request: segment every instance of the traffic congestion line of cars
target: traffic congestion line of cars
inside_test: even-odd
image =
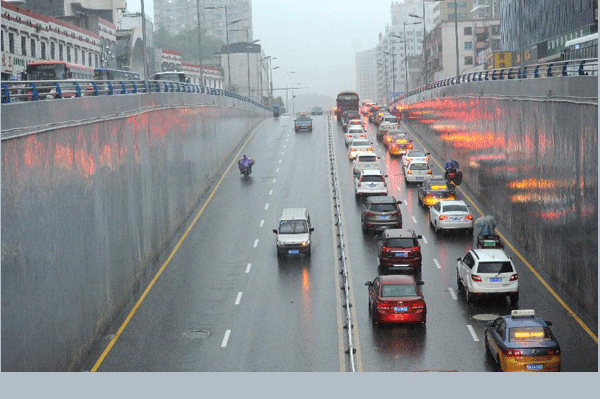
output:
[[[360,215],[363,233],[379,232],[377,264],[377,276],[366,284],[369,298],[368,311],[373,324],[426,324],[427,307],[422,289],[422,256],[419,241],[423,237],[412,229],[403,228],[400,203],[388,190],[386,179],[388,174],[383,173],[372,142],[362,134],[365,130],[363,121],[353,113],[344,113],[342,125],[349,131],[359,126],[360,137],[345,136],[349,159],[353,161],[353,171],[355,198],[365,201]],[[387,150],[390,156],[402,157],[401,167],[406,185],[416,184],[419,204],[428,209],[429,224],[436,234],[453,231],[463,231],[472,237],[476,225],[470,206],[457,197],[454,185],[449,184],[445,176],[433,174],[430,155],[427,151],[415,148],[395,116],[386,113],[385,108],[372,104],[363,104],[361,114],[378,127],[374,134]],[[558,343],[549,328],[551,323],[535,315],[533,310],[513,310],[511,314],[499,317],[487,325],[484,331],[486,351],[502,371],[560,371],[561,353]],[[457,291],[463,292],[467,303],[490,297],[507,297],[512,308],[519,302],[519,275],[511,259],[498,241],[495,245],[472,249],[456,261]],[[494,233],[493,226],[486,236]]]

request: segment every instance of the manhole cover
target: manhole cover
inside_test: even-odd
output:
[[[193,331],[188,331],[182,334],[187,338],[192,339],[200,339],[208,337],[210,334],[210,332],[205,330],[191,330]]]
[[[472,318],[476,320],[483,321],[490,321],[494,320],[499,317],[499,315],[493,314],[480,314],[476,315],[473,315]]]

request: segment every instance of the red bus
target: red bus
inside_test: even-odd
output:
[[[40,62],[33,62],[26,65],[26,79],[29,80],[43,81],[76,80],[94,80],[94,68],[58,61],[42,61]]]
[[[354,91],[342,91],[337,95],[336,102],[335,113],[339,120],[343,112],[353,110],[357,112],[359,111],[359,98],[358,94]]]

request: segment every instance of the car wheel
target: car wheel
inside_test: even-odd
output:
[[[491,351],[489,347],[489,343],[488,341],[487,334],[484,333],[485,338],[484,339],[484,345],[486,353],[488,356],[492,357],[492,355]]]
[[[306,252],[306,255],[309,256],[311,256],[311,249],[310,246]]]
[[[283,256],[283,252],[279,250],[277,250],[277,256],[280,260]]]
[[[474,232],[473,229],[468,229],[467,234],[472,237]]]
[[[361,223],[362,232],[365,233],[369,232],[368,231],[368,230],[364,224],[365,223]]]
[[[440,229],[438,228],[437,223],[434,223],[434,230],[436,235],[438,235],[440,233]]]
[[[472,301],[472,295],[469,290],[468,287],[465,287],[465,292],[466,302],[469,303]]]
[[[519,298],[519,294],[518,292],[516,293],[510,294],[509,299],[510,297],[510,302],[511,306],[515,306],[518,302]]]
[[[461,279],[460,278],[458,271],[457,272],[457,290],[460,291],[464,288],[464,286]]]
[[[382,265],[380,263],[378,266],[378,274],[381,275],[385,275],[385,271]]]
[[[420,265],[416,267],[415,268],[415,275],[421,276],[422,268],[422,266]]]

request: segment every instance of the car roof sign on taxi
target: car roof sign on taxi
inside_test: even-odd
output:
[[[535,316],[535,311],[532,309],[521,309],[519,310],[512,310],[511,312],[511,316],[514,317],[531,317]]]

